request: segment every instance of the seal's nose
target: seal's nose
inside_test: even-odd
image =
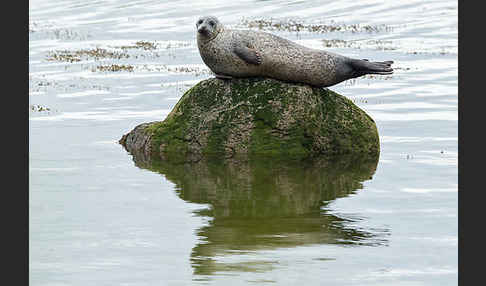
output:
[[[208,30],[205,26],[201,26],[198,30],[199,33],[207,35],[205,34],[208,34]]]

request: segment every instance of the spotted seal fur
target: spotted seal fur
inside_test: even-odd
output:
[[[260,31],[227,29],[216,17],[210,16],[200,17],[196,23],[197,31],[197,43],[200,54],[204,62],[218,78],[228,79],[234,77],[267,77],[289,82],[303,83],[319,87],[328,87],[346,80],[369,74],[389,75],[393,73],[391,65],[394,61],[372,62],[365,59],[354,59],[337,54],[321,50],[309,48],[272,34]]]

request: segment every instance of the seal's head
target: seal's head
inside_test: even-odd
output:
[[[205,41],[209,41],[213,39],[222,31],[223,27],[223,26],[216,17],[212,16],[205,16],[200,18],[199,18],[197,22],[196,23],[197,31],[197,35],[198,39]]]

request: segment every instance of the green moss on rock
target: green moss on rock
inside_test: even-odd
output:
[[[261,155],[282,155],[299,158],[322,154],[330,155],[358,153],[379,154],[379,141],[377,129],[373,120],[350,100],[328,89],[312,87],[302,84],[285,83],[277,80],[256,78],[225,80],[213,78],[200,82],[185,93],[164,121],[146,123],[123,136],[120,142],[130,151],[144,152],[163,159],[196,160],[209,155],[223,155],[230,158],[236,154]]]

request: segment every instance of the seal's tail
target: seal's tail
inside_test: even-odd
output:
[[[393,64],[393,61],[374,62],[370,62],[366,59],[361,60],[357,59],[353,59],[349,62],[352,67],[356,77],[368,74],[373,74],[388,75],[393,73],[393,68],[391,68],[391,64]]]

